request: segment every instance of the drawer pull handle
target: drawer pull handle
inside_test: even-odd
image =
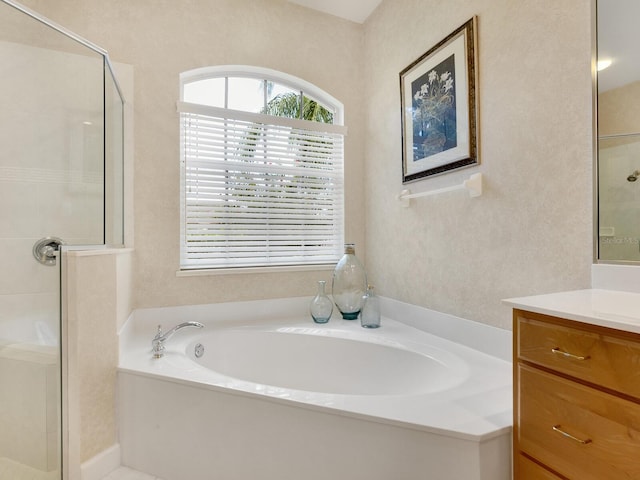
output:
[[[552,353],[557,354],[576,360],[582,361],[590,359],[590,356],[581,356],[570,353],[562,350],[558,347],[555,347],[551,349]]]
[[[562,430],[561,425],[556,425],[552,427],[554,431],[555,431],[572,440],[580,444],[585,445],[593,442],[592,441],[591,439],[582,440]]]

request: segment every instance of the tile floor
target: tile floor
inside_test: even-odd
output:
[[[121,467],[110,473],[110,474],[103,478],[103,480],[162,480],[161,478],[150,475],[136,471],[127,467]]]

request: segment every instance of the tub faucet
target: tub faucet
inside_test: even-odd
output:
[[[163,356],[165,348],[164,343],[175,333],[179,330],[186,327],[192,327],[203,328],[204,324],[193,321],[189,322],[185,322],[178,325],[173,328],[165,333],[163,333],[161,325],[158,325],[157,333],[156,334],[152,341],[152,351],[154,358],[160,358]]]

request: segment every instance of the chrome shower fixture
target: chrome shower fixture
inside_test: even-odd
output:
[[[639,179],[638,178],[640,175],[640,170],[635,170],[632,174],[627,177],[627,181],[632,182],[634,182]]]

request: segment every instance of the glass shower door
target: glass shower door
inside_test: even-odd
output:
[[[3,273],[0,277],[0,480],[59,480],[62,473],[60,261],[56,253],[56,238],[70,245],[101,245],[105,242],[104,171],[104,59],[103,55],[18,9],[4,0],[0,0],[0,179],[0,263]]]

